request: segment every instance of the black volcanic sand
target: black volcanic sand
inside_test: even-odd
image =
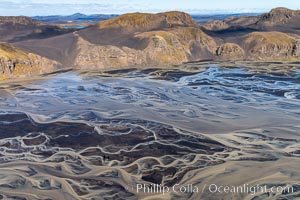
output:
[[[244,68],[210,65],[203,66],[192,64],[172,69],[132,69],[108,71],[103,73],[67,71],[46,76],[39,80],[15,84],[2,83],[0,93],[0,199],[181,199],[265,199],[295,199],[300,197],[300,174],[299,170],[300,158],[300,119],[300,74],[297,67],[290,67],[280,63],[270,63],[274,68],[260,66],[255,71],[255,65]],[[136,192],[136,183],[151,184],[160,184],[171,187],[176,184],[185,185],[192,184],[200,189],[209,184],[231,185],[256,184],[279,186],[292,185],[294,192],[270,194],[266,193],[248,194],[212,194],[207,191],[180,193],[170,192],[166,194]],[[277,70],[279,64],[288,71]]]

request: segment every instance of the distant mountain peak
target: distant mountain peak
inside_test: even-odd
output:
[[[80,13],[74,13],[74,14],[70,16],[74,17],[85,17],[87,15]]]

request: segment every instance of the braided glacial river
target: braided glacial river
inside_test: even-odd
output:
[[[31,80],[1,83],[0,88],[0,199],[125,199],[254,199],[300,199],[300,71],[297,65],[272,63],[253,66],[227,67],[216,64],[199,65],[196,63],[170,69],[132,69],[98,72],[67,71],[45,75]],[[251,185],[284,186],[291,185],[292,191],[287,192],[231,192],[227,193],[209,190],[207,186],[212,184],[227,186]],[[175,185],[199,188],[199,191],[170,190],[164,194],[151,189],[156,185],[171,188]],[[149,190],[139,188],[141,184]]]

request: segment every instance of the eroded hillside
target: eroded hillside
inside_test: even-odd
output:
[[[81,30],[72,31],[64,34],[57,32],[52,36],[53,28],[47,34],[47,25],[28,18],[8,18],[2,17],[0,27],[14,27],[10,29],[16,31],[17,38],[10,38],[11,41],[23,39],[14,44],[26,52],[30,52],[44,59],[53,60],[65,68],[88,69],[106,69],[127,67],[179,65],[185,62],[190,62],[206,60],[224,61],[233,60],[266,61],[296,61],[300,59],[300,39],[298,26],[300,17],[299,11],[282,8],[272,10],[268,13],[257,16],[233,18],[229,18],[223,21],[212,21],[205,24],[197,24],[189,14],[175,11],[155,14],[143,13],[130,13],[100,22]],[[7,41],[9,37],[2,34],[2,41]],[[41,39],[36,35],[45,36]],[[9,67],[2,67],[9,71]],[[24,40],[25,34],[28,38]],[[40,65],[39,68],[45,69]]]
[[[0,45],[0,80],[9,78],[22,77],[30,76],[36,74],[40,74],[54,71],[59,65],[57,62],[47,59],[35,54],[25,52],[21,50],[10,44],[1,42]]]

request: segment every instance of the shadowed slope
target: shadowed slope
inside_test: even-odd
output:
[[[54,25],[50,25],[39,22],[28,17],[1,17],[0,15],[0,41],[12,42],[21,41],[29,39],[38,38],[40,39],[63,34],[70,32],[71,30],[63,29],[59,27]]]

